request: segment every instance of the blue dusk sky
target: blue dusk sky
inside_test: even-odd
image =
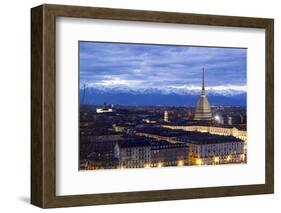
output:
[[[131,44],[125,43],[82,42],[79,42],[80,53],[80,83],[86,83],[89,87],[106,89],[123,88],[134,90],[155,88],[161,90],[185,89],[189,90],[201,88],[201,73],[202,67],[205,67],[205,75],[206,89],[221,90],[233,90],[246,91],[246,71],[247,49],[243,48],[221,48],[209,47],[187,46],[163,45]]]

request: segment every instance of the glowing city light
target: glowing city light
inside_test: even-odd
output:
[[[214,157],[213,159],[214,163],[219,163],[219,157]]]
[[[203,163],[202,159],[198,158],[197,160],[196,158],[196,165],[202,165]]]
[[[227,161],[231,161],[232,160],[232,156],[230,155],[228,155],[226,159]]]
[[[241,154],[240,156],[240,160],[243,161],[245,160],[245,154]]]
[[[179,166],[183,166],[184,165],[184,161],[183,160],[179,160],[177,165]]]
[[[214,119],[217,121],[220,121],[220,116],[219,115],[215,115]]]
[[[157,165],[158,169],[159,168],[163,167],[163,163],[161,162],[160,161]]]
[[[144,168],[150,168],[150,164],[146,164],[145,163]]]

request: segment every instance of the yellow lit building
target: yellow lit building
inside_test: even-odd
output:
[[[244,154],[244,142],[241,140],[232,136],[213,136],[207,133],[206,132],[206,136],[204,136],[202,140],[199,135],[198,139],[195,134],[193,138],[193,136],[189,136],[188,142],[189,146],[189,165],[212,165],[230,163],[240,163],[245,162],[245,158],[240,157]]]
[[[243,130],[239,130],[236,128],[235,127],[231,128],[220,127],[208,126],[193,125],[189,126],[178,126],[166,125],[162,125],[162,127],[172,129],[177,129],[191,132],[195,132],[208,133],[218,135],[229,136],[233,136],[244,141],[245,142],[247,142],[247,131]]]

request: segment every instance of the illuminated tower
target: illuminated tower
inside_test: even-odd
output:
[[[232,119],[232,117],[230,115],[228,118],[228,125],[232,125],[233,124]]]
[[[168,112],[166,111],[164,111],[164,120],[165,122],[169,122],[168,116]]]
[[[210,120],[212,119],[212,115],[210,106],[208,100],[206,96],[205,89],[204,71],[204,67],[202,70],[202,85],[201,94],[199,99],[197,103],[195,113],[194,120]]]

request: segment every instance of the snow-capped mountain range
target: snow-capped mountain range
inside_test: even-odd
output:
[[[170,94],[185,95],[196,95],[200,94],[201,88],[197,87],[168,87],[170,86],[163,88],[139,88],[135,89],[126,87],[117,86],[115,87],[93,87],[87,88],[85,89],[89,91],[93,90],[98,91],[101,93],[121,93],[142,94],[159,94],[166,95]],[[233,96],[242,94],[246,93],[246,91],[241,89],[222,89],[221,87],[217,87],[211,88],[206,87],[206,93],[209,95]]]
[[[84,89],[80,89],[80,101],[84,103],[93,104],[101,104],[104,102],[123,105],[164,105],[175,106],[184,105],[195,106],[197,101],[200,94],[201,88],[197,88],[193,87],[189,88],[184,87],[178,88],[172,87],[160,88],[141,88],[135,89],[124,87],[117,86],[119,87],[99,87],[97,88],[91,87]],[[208,98],[211,105],[237,105],[246,106],[246,92],[243,90],[233,89],[229,89],[225,90],[220,88],[217,89],[213,88],[206,88],[206,93]]]

